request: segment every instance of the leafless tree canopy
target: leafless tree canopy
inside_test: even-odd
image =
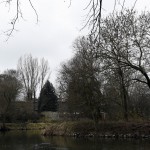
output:
[[[100,29],[101,24],[101,20],[103,16],[102,14],[103,12],[103,3],[106,1],[102,0],[89,0],[89,2],[85,9],[88,10],[88,13],[86,17],[86,22],[84,27],[83,27],[84,29],[87,25],[90,29],[90,33],[89,34],[94,37],[94,42],[98,41],[100,40],[101,28]],[[125,8],[125,0],[122,1],[122,2],[119,0],[114,0],[113,10],[112,14],[114,14],[116,11],[116,6],[117,4],[121,6],[122,12]],[[134,10],[134,8],[136,4],[137,0],[135,0],[133,5],[131,9]]]
[[[17,72],[14,70],[8,70],[6,71],[2,74],[0,74],[0,112],[2,119],[3,127],[5,127],[5,122],[7,113],[11,110],[10,106],[16,99],[16,98],[20,91],[21,87],[21,85],[19,81],[16,77]]]
[[[120,114],[127,120],[130,115],[130,110],[134,113],[138,113],[143,116],[149,116],[141,113],[150,113],[150,111],[141,111],[142,108],[139,106],[133,106],[135,105],[139,105],[138,103],[143,103],[144,108],[149,103],[150,87],[150,68],[149,70],[150,62],[150,24],[149,26],[150,18],[150,12],[144,12],[139,15],[132,9],[127,10],[125,9],[120,11],[101,19],[101,25],[100,27],[101,33],[99,34],[100,40],[94,43],[91,35],[87,38],[76,39],[74,46],[75,52],[75,56],[66,64],[62,66],[60,82],[60,90],[64,91],[66,98],[71,102],[73,102],[72,106],[75,106],[74,102],[79,101],[78,104],[83,100],[85,95],[87,94],[87,100],[90,96],[90,100],[87,102],[95,101],[92,97],[92,92],[91,92],[94,87],[92,84],[93,83],[103,85],[97,88],[101,89],[103,96],[105,100],[104,105],[109,107],[107,111],[110,111],[109,114],[111,115],[111,107],[117,108]],[[103,78],[103,82],[100,82],[99,78]],[[95,83],[93,79],[96,79],[97,82]],[[85,105],[84,101],[81,105]],[[82,98],[82,91],[84,95]],[[91,81],[91,84],[87,84]],[[144,95],[142,99],[142,94]],[[137,104],[136,98],[138,102]]]
[[[102,15],[103,6],[104,0],[89,0],[86,7],[84,8],[89,11],[88,12],[85,21],[86,19],[86,22],[83,28],[85,28],[87,25],[91,30],[90,35],[94,36],[95,37],[94,39],[98,41],[100,37],[99,38],[100,32],[100,27]],[[10,23],[11,23],[12,27],[5,32],[8,37],[7,41],[12,34],[15,29],[15,26],[19,18],[23,18],[23,15],[21,7],[21,1],[22,0],[5,0],[0,3],[4,3],[7,5],[5,6],[11,7],[12,2],[14,2],[15,1],[16,5],[16,15],[12,19]],[[116,4],[118,4],[122,7],[122,11],[123,10],[125,6],[125,0],[123,0],[121,3],[120,0],[114,0],[114,6],[112,6],[114,9],[114,13],[115,11]],[[37,22],[38,22],[38,14],[36,8],[35,8],[33,3],[32,0],[27,0],[29,3],[31,7],[35,13]],[[132,8],[133,10],[136,4],[137,0],[134,0],[134,3]],[[69,0],[69,7],[71,6],[72,2],[72,0]]]
[[[148,85],[150,87],[149,70],[150,60],[149,62],[150,54],[149,55],[150,47],[149,48],[150,41],[149,34],[150,30],[149,23],[150,17],[150,13],[142,13],[141,15],[137,16],[136,17],[136,12],[132,10],[127,10],[123,11],[120,12],[115,15],[111,15],[107,17],[102,21],[101,26],[101,33],[100,38],[99,49],[100,55],[104,57],[105,60],[109,60],[117,62],[123,67],[127,67],[134,69],[137,73],[138,78],[134,79],[137,80]]]
[[[67,102],[69,111],[72,113],[76,112],[80,112],[84,114],[85,116],[88,115],[92,117],[95,122],[96,123],[99,119],[99,115],[101,107],[102,100],[103,100],[101,92],[101,85],[99,73],[99,65],[94,56],[94,52],[90,45],[90,41],[84,37],[83,38],[79,38],[75,41],[74,45],[75,57],[72,59],[67,63],[62,65],[62,70],[60,71],[60,75],[58,79],[59,83],[60,83],[59,90],[60,93],[63,99]]]
[[[35,100],[37,90],[39,89],[39,92],[43,86],[43,85],[45,82],[49,77],[49,66],[48,61],[47,61],[43,58],[42,60],[41,58],[40,64],[37,58],[34,58],[30,55],[25,55],[25,56],[20,58],[18,62],[18,71],[20,75],[21,80],[24,86],[25,91],[27,98],[27,100],[32,100],[33,97]]]

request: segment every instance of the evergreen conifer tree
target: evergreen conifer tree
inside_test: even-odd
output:
[[[47,79],[47,81],[41,90],[39,99],[38,104],[38,111],[40,112],[45,111],[49,111],[56,112],[57,110],[57,101],[58,99],[56,95],[55,90],[52,84],[53,83],[50,83]]]

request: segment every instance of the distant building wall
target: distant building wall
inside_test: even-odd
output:
[[[58,112],[54,112],[47,111],[40,113],[42,114],[46,117],[52,120],[59,120],[59,113]]]

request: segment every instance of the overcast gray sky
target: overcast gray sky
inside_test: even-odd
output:
[[[86,6],[90,0],[72,0],[72,5],[68,8],[69,4],[69,0],[33,0],[33,4],[37,11],[39,16],[39,21],[36,25],[36,18],[35,14],[29,5],[28,0],[21,3],[24,20],[19,20],[16,25],[17,32],[14,32],[12,37],[5,43],[6,36],[2,33],[10,28],[10,23],[9,25],[10,19],[14,16],[15,8],[15,3],[8,9],[2,2],[0,5],[0,71],[8,69],[16,69],[19,57],[25,54],[32,54],[33,57],[38,57],[39,59],[43,57],[48,60],[50,65],[51,71],[51,77],[50,79],[53,83],[56,78],[56,74],[59,67],[60,63],[71,58],[72,54],[72,44],[75,39],[80,35],[84,35],[87,33],[87,29],[80,31],[84,24],[84,22],[86,11],[83,10]],[[112,11],[114,6],[114,0],[103,0],[103,9],[102,13],[106,15]],[[136,7],[135,7],[138,11],[145,10],[150,10],[150,0],[137,0]],[[129,8],[134,4],[135,0],[126,0],[125,6]],[[116,8],[118,9],[120,6],[118,2],[122,3],[124,0],[118,0]]]

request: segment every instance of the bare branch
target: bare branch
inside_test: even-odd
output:
[[[72,0],[70,0],[70,2],[68,8],[71,6]]]
[[[90,1],[86,7],[83,9],[85,10],[89,8],[93,0],[90,0]]]
[[[29,2],[36,15],[37,22],[37,24],[39,19],[38,18],[38,14],[31,1],[32,0],[29,0]]]
[[[144,81],[137,78],[131,80],[135,80],[135,81],[143,83],[147,85],[147,82]]]
[[[12,35],[14,31],[18,31],[14,28],[16,27],[17,20],[18,22],[21,17],[23,20],[23,14],[21,10],[20,4],[21,0],[16,0],[16,13],[14,18],[12,19],[10,23],[12,27],[3,33],[6,34],[7,38],[6,40],[7,42]],[[33,9],[36,16],[36,21],[38,24],[39,19],[38,18],[38,14],[32,2],[32,0],[28,0],[32,9]],[[12,0],[5,0],[7,1],[3,1],[0,3],[5,3],[7,5],[8,3],[9,7],[9,11],[10,9],[10,8]]]
[[[19,4],[19,0],[17,0],[16,7],[16,17],[13,18],[11,22],[12,26],[12,29],[11,29],[7,31],[7,35],[8,37],[6,41],[8,41],[8,40],[12,34],[15,29],[16,21],[18,20],[20,11],[19,10],[19,6],[20,8]]]
[[[133,11],[137,2],[137,0],[135,0],[134,4],[132,8]]]
[[[116,4],[116,0],[114,1],[114,5],[113,14],[115,12]]]

